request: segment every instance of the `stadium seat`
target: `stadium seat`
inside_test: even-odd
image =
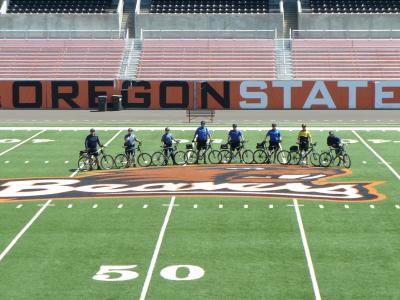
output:
[[[122,60],[125,42],[124,40],[31,40],[11,40],[3,39],[0,44],[0,79],[65,79],[69,78],[74,79],[115,79],[119,72]]]
[[[399,13],[400,9],[400,1],[396,0],[309,0],[311,10],[315,13]]]
[[[158,40],[148,39],[143,41],[139,67],[138,68],[137,78],[145,80],[162,80],[166,79],[170,80],[204,80],[259,79],[274,79],[276,74],[275,71],[275,57],[274,50],[275,44],[274,40],[263,39],[253,40],[232,40],[228,39],[214,40],[171,40],[167,39],[163,40]]]
[[[117,7],[114,5],[112,0],[43,0],[10,0],[7,12],[10,13],[77,13],[114,13]]]
[[[268,13],[269,9],[269,0],[234,0],[236,1],[228,0],[152,0],[150,6],[150,13],[167,14],[185,13],[190,14],[196,13],[207,14],[220,14],[243,13]]]
[[[400,78],[400,40],[352,40],[348,39],[344,40],[339,39],[321,40],[313,40],[294,39],[292,45],[292,55],[294,77],[298,79],[334,79],[369,79],[373,80],[386,79],[396,79]]]

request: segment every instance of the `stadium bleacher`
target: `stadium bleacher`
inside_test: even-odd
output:
[[[309,0],[311,10],[315,13],[400,13],[400,1],[396,0]]]
[[[295,39],[292,43],[292,51],[293,69],[294,77],[298,79],[370,79],[378,80],[383,79],[398,79],[400,76],[400,40],[391,40],[373,39],[367,40],[337,39],[314,40]]]
[[[116,5],[113,5],[113,0],[60,0],[56,1],[52,0],[10,0],[7,12],[10,13],[99,13],[116,12]]]
[[[148,39],[150,40],[143,40],[142,50],[137,75],[137,79],[155,80],[159,79],[210,80],[249,79],[275,79],[275,42],[271,39],[239,40],[227,39],[205,40],[187,40],[183,39],[177,40],[170,39],[162,40]]]
[[[168,13],[172,14],[177,13],[214,13],[218,14],[241,13],[268,13],[269,9],[269,0],[195,0],[152,0],[150,7],[150,13],[161,13],[163,14]]]
[[[65,79],[69,78],[74,79],[113,79],[117,77],[121,64],[125,42],[126,41],[117,39],[111,40],[49,40],[11,40],[3,39],[0,44],[0,79]]]

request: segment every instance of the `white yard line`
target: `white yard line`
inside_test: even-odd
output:
[[[52,201],[53,200],[48,200],[37,212],[32,218],[23,228],[15,237],[11,242],[3,251],[0,255],[0,263],[3,259],[9,252],[23,235],[48,206]]]
[[[7,153],[24,144],[37,136],[46,131],[46,129],[44,129],[34,135],[23,141],[21,141],[21,142],[6,150],[0,153],[0,157],[1,156]]]
[[[155,249],[153,254],[147,274],[145,280],[140,297],[140,300],[144,300],[146,297],[147,293],[154,270],[159,253],[165,232],[173,209],[175,200],[175,196],[173,196],[170,201],[168,209],[164,219],[164,222],[161,228]]]
[[[87,131],[92,127],[0,127],[0,131],[17,131],[38,130],[61,131]],[[389,131],[400,131],[400,126],[392,127],[353,127],[349,126],[347,127],[335,127],[335,131],[350,131],[354,130],[361,131],[380,131],[384,130]],[[149,127],[151,126],[132,126],[133,129],[137,131],[164,131],[165,127],[157,126]],[[271,129],[267,126],[243,126],[240,130],[257,131],[261,130],[261,131]],[[187,126],[183,127],[183,126],[170,126],[171,130],[184,131],[193,131],[197,129],[197,127],[191,126]],[[117,126],[119,127],[95,127],[98,131],[102,130],[106,131],[121,130],[126,130],[128,127]],[[215,131],[224,131],[232,129],[228,126],[209,126],[209,129]],[[309,126],[308,129],[313,130],[328,131],[332,129],[331,127]],[[293,126],[289,127],[280,127],[279,130],[300,130],[299,126]]]
[[[308,244],[305,232],[301,215],[298,203],[296,199],[293,199],[293,205],[295,209],[297,219],[300,232],[302,240],[304,250],[307,262],[310,275],[314,292],[315,298],[316,300],[320,300],[321,298],[317,280],[312,260],[311,255]]]
[[[52,200],[48,200],[37,212],[32,218],[17,235],[11,242],[3,251],[0,255],[0,263],[4,257],[5,257],[18,241],[30,227],[43,212],[47,207],[51,205]],[[11,149],[7,150],[7,152],[28,141],[38,135],[45,131],[41,131],[35,135],[17,145],[16,145]],[[105,145],[107,145],[111,143],[122,131],[121,129],[120,131],[111,138]],[[68,177],[74,177],[79,171],[80,170],[76,170]]]
[[[393,173],[398,180],[400,180],[400,176],[399,173],[396,172],[393,167],[378,154],[363,138],[354,130],[352,130],[353,134],[371,151],[389,170]]]

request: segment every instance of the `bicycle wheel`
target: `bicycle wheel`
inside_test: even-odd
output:
[[[211,150],[208,155],[208,159],[211,164],[217,164],[221,162],[222,158],[221,153],[217,150]]]
[[[235,164],[240,164],[241,162],[241,155],[240,153],[236,151],[232,151],[231,154],[231,156],[230,163]]]
[[[320,162],[319,157],[320,159],[320,154],[316,152],[312,151],[314,152],[311,152],[309,156],[310,158],[311,164],[314,166],[320,166]]]
[[[197,154],[196,152],[192,150],[188,150],[187,152],[186,150],[185,157],[185,162],[188,164],[195,164],[197,161]]]
[[[80,159],[79,157],[78,164],[78,170],[81,171],[88,171],[90,168],[90,159],[87,157],[81,157]]]
[[[114,158],[116,168],[123,168],[127,167],[128,160],[126,155],[124,154],[118,154],[115,158],[115,160]]]
[[[175,161],[178,165],[182,165],[186,164],[185,152],[183,151],[177,151],[175,154]]]
[[[253,162],[254,156],[253,151],[252,151],[248,149],[246,150],[242,153],[242,161],[246,164],[252,164]]]
[[[337,167],[341,166],[342,162],[342,158],[339,156],[337,156],[333,159],[332,164],[332,165]]]
[[[319,160],[320,166],[325,167],[329,167],[332,161],[332,157],[330,153],[328,152],[324,152],[320,154]]]
[[[225,164],[230,163],[232,159],[232,153],[228,150],[221,150],[220,152],[221,158],[220,163]]]
[[[290,164],[292,165],[296,165],[300,164],[301,159],[301,155],[300,152],[291,152],[290,155],[291,159],[290,160]]]
[[[161,152],[156,152],[152,155],[151,160],[153,165],[156,166],[163,166],[168,164],[168,160],[166,156]]]
[[[111,169],[114,167],[115,163],[113,157],[110,155],[105,155],[101,158],[100,163],[101,168],[106,170]]]
[[[152,158],[150,154],[146,153],[142,153],[138,156],[137,161],[138,165],[142,167],[146,167],[151,165],[152,161]]]
[[[289,164],[291,157],[290,151],[282,150],[277,153],[277,159],[279,163],[285,165]]]
[[[266,162],[268,157],[267,153],[263,150],[256,150],[253,155],[253,159],[255,163],[260,164],[262,164]]]
[[[350,168],[351,166],[351,160],[349,155],[348,154],[344,154],[343,157],[342,161],[345,168]]]

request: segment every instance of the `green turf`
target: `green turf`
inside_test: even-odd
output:
[[[178,197],[167,227],[146,299],[312,299],[314,295],[295,212],[290,200],[231,198],[196,198]],[[87,199],[68,201],[54,201],[23,236],[0,263],[0,299],[139,299],[154,250],[170,199],[163,197],[142,199]],[[346,147],[352,159],[352,174],[331,181],[384,181],[377,189],[388,197],[385,201],[371,203],[348,203],[348,209],[340,202],[299,201],[305,230],[309,244],[322,299],[400,299],[397,283],[400,265],[397,260],[400,249],[398,234],[400,209],[394,207],[400,204],[399,181],[364,144],[359,141]],[[54,142],[36,144],[29,141],[0,157],[0,178],[56,176],[69,176],[75,171],[77,159],[87,132],[46,130],[36,138],[50,139]],[[22,208],[15,207],[22,202],[0,203],[0,253],[40,208],[41,202],[24,202]],[[397,152],[400,131],[356,131],[399,173],[400,159]],[[104,282],[91,279],[102,265],[137,265],[138,279],[119,282]],[[195,265],[204,269],[205,277],[192,281],[171,281],[160,277],[160,271],[170,265]],[[143,142],[143,150],[150,153],[159,150],[161,131],[140,131],[135,133]],[[0,139],[26,139],[38,132],[0,131]],[[246,147],[252,149],[264,138],[264,131],[244,131],[245,137],[250,141]],[[121,132],[108,146],[107,152],[114,155],[123,151],[122,145],[125,132]],[[325,150],[326,131],[312,131],[319,152]],[[288,148],[295,143],[297,130],[283,132],[284,147]],[[118,131],[97,129],[103,144],[109,141]],[[193,132],[174,129],[173,134],[176,138],[191,140]],[[351,131],[339,131],[338,135],[345,139],[358,140]],[[226,140],[226,132],[212,131],[213,138]],[[0,144],[0,153],[17,144]],[[370,141],[374,139],[389,140],[378,145]],[[120,204],[125,205],[120,209],[116,208]]]

